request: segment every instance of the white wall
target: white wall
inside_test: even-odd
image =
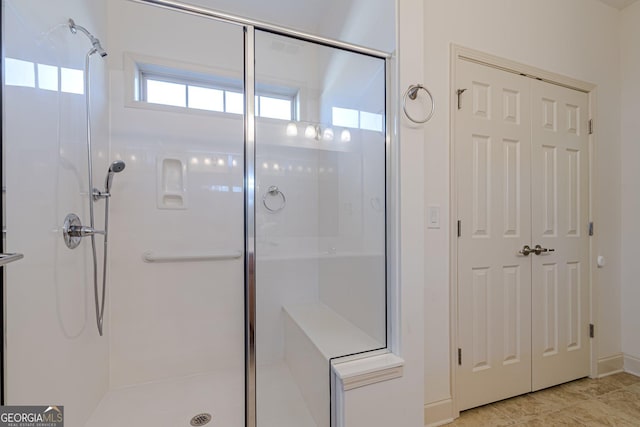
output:
[[[621,351],[620,324],[621,190],[621,155],[619,122],[620,104],[618,34],[619,12],[595,0],[525,0],[516,2],[508,0],[426,0],[424,9],[425,71],[422,80],[433,92],[438,105],[436,115],[425,127],[425,204],[442,206],[442,228],[426,232],[425,268],[426,272],[425,307],[425,403],[446,402],[451,396],[449,373],[450,364],[449,345],[449,207],[449,111],[451,92],[449,72],[450,44],[454,43],[597,84],[595,169],[593,177],[594,213],[597,241],[594,255],[604,255],[608,266],[595,272],[596,320],[598,335],[598,358],[616,355]]]
[[[634,370],[635,374],[640,374],[640,315],[637,304],[640,299],[640,265],[637,259],[639,254],[638,243],[640,236],[640,226],[637,221],[640,216],[640,193],[637,188],[640,181],[640,169],[637,164],[640,157],[640,85],[640,51],[639,47],[640,33],[640,1],[622,10],[621,41],[621,56],[622,62],[621,77],[621,89],[622,105],[621,109],[622,127],[622,227],[624,231],[622,238],[622,347],[624,354],[635,359],[635,363],[627,361],[625,368]]]
[[[5,86],[3,90],[5,113],[4,118],[4,165],[6,192],[7,249],[24,253],[25,259],[6,267],[6,390],[7,404],[60,404],[65,406],[66,426],[81,427],[106,391],[108,384],[107,336],[100,337],[96,329],[91,262],[88,238],[73,252],[64,245],[61,228],[66,213],[75,212],[88,224],[88,188],[86,151],[85,96],[31,87]],[[105,1],[87,2],[82,1],[48,2],[20,0],[4,2],[3,41],[6,57],[58,67],[84,69],[85,55],[91,47],[89,40],[79,33],[72,35],[66,22],[70,16],[105,42],[106,36]],[[106,172],[105,154],[108,150],[106,63],[95,54],[91,59],[93,137],[96,184],[102,181]],[[97,224],[101,224],[103,204],[97,206]]]

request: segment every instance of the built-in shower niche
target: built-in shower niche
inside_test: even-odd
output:
[[[161,155],[157,157],[157,180],[156,184],[157,206],[160,209],[188,209],[187,186],[187,167],[186,158],[181,156],[169,155]]]

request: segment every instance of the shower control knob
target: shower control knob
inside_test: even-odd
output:
[[[66,246],[71,249],[75,249],[80,244],[82,237],[91,236],[97,234],[104,234],[104,231],[95,230],[94,228],[82,225],[79,217],[75,214],[71,213],[66,216],[63,226],[63,236]]]
[[[97,234],[104,234],[104,232],[103,231],[99,231],[87,226],[82,226],[76,227],[72,226],[69,231],[69,234],[72,236],[86,237],[91,236]]]

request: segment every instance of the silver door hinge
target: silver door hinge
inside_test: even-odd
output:
[[[590,338],[594,338],[595,336],[595,328],[594,324],[589,324],[589,336]]]
[[[456,91],[457,97],[457,107],[459,111],[462,108],[461,97],[461,95],[467,90],[466,88],[464,89],[459,89]]]
[[[593,236],[594,234],[594,224],[593,222],[589,222],[588,230],[588,234],[589,236]]]
[[[457,236],[460,237],[461,237],[461,220],[458,220],[457,223]]]
[[[593,119],[589,119],[588,124],[588,134],[593,134]]]
[[[458,348],[458,365],[462,366],[462,349],[460,348]]]

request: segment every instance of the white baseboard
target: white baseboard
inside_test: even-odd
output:
[[[623,372],[624,362],[624,355],[622,353],[599,359],[597,365],[597,377],[599,378],[607,376],[621,372]]]
[[[427,427],[437,427],[449,423],[453,421],[453,402],[451,398],[427,404],[424,407],[424,425]]]
[[[640,359],[629,355],[624,355],[624,371],[637,376],[640,376]]]

